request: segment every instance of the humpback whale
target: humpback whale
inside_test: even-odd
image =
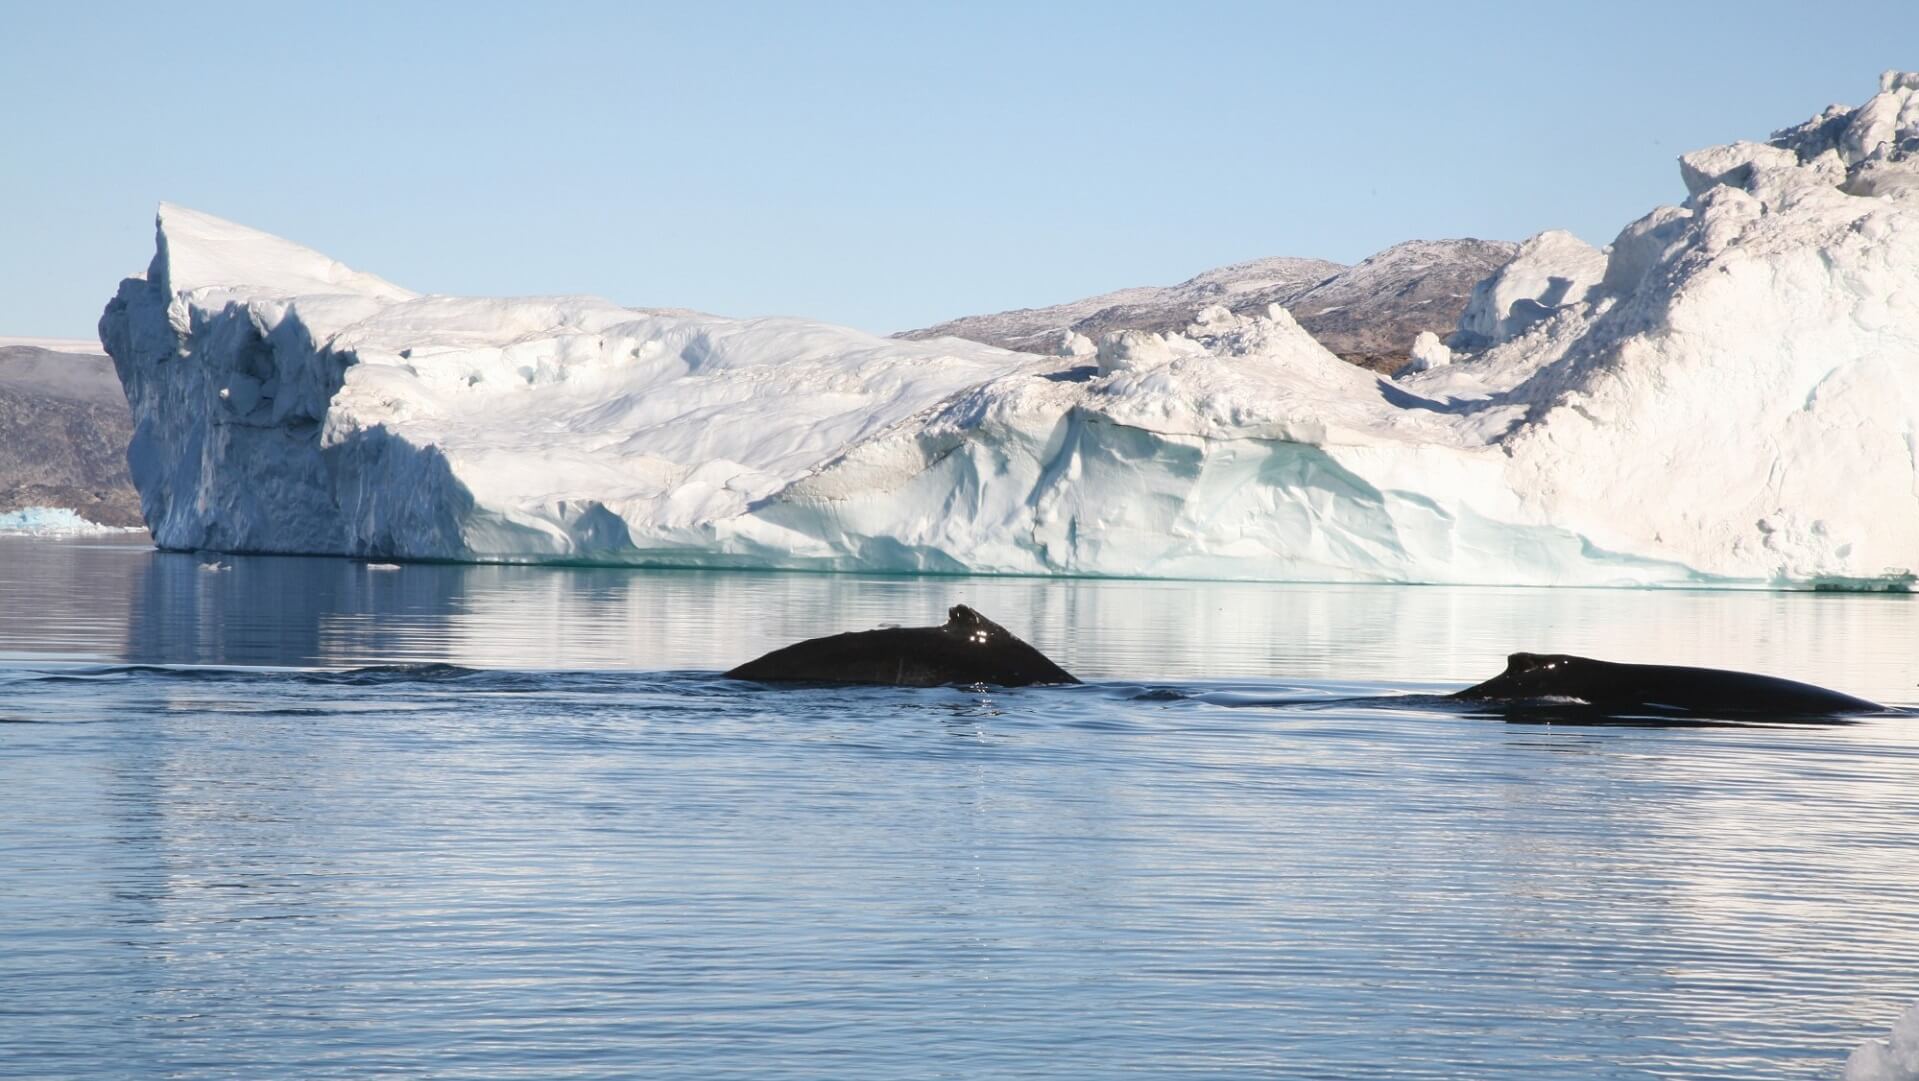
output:
[[[1638,711],[1666,714],[1717,715],[1830,716],[1891,711],[1879,704],[1806,683],[1763,675],[1706,668],[1609,662],[1568,655],[1516,653],[1510,655],[1504,673],[1450,696],[1458,700],[1495,702],[1514,702],[1571,699],[1610,713]]]
[[[843,633],[804,641],[773,651],[724,673],[729,678],[762,682],[827,682],[929,687],[951,684],[995,684],[1005,686],[1079,683],[1077,679],[1031,646],[966,605],[954,605],[945,624],[937,627],[891,628]]]

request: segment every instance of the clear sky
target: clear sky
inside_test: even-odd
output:
[[[827,3],[70,3],[0,0],[0,335],[87,336],[118,279],[150,259],[154,204],[170,200],[285,236],[419,291],[479,294],[591,292],[634,305],[678,305],[733,315],[802,314],[886,332],[974,312],[1050,303],[1126,285],[1173,282],[1212,266],[1272,254],[1355,260],[1401,239],[1471,236],[1515,239],[1560,226],[1601,244],[1651,206],[1683,198],[1673,156],[1692,147],[1766,135],[1833,102],[1863,102],[1886,67],[1919,67],[1919,1],[1555,3]]]

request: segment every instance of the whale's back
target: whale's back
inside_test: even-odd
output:
[[[1509,656],[1506,670],[1496,677],[1457,693],[1456,698],[1487,701],[1574,700],[1607,710],[1642,710],[1681,713],[1798,716],[1815,716],[1883,712],[1885,706],[1812,684],[1768,675],[1698,667],[1619,663],[1561,654],[1516,653]]]
[[[963,604],[950,609],[948,622],[940,627],[890,628],[842,633],[800,642],[773,651],[726,672],[727,677],[762,682],[833,682],[923,687],[976,683],[1016,686],[1080,682],[1033,647]]]

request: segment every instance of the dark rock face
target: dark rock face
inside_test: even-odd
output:
[[[1303,292],[1281,301],[1308,332],[1345,361],[1388,374],[1408,361],[1412,342],[1421,331],[1430,331],[1445,339],[1457,325],[1476,284],[1505,265],[1514,256],[1518,246],[1505,241],[1464,240],[1410,241],[1389,248]]]
[[[68,507],[88,519],[105,525],[136,526],[142,524],[139,499],[128,474],[126,452],[132,433],[131,415],[110,359],[103,355],[60,352],[38,346],[0,346],[0,513],[32,506]]]
[[[1509,242],[1462,239],[1402,242],[1350,267],[1321,260],[1274,258],[1214,269],[1175,286],[1133,288],[1052,307],[970,316],[896,336],[915,340],[950,335],[1021,351],[1052,352],[1067,331],[1096,339],[1103,333],[1131,329],[1163,333],[1184,329],[1201,307],[1221,303],[1236,313],[1258,312],[1273,302],[1287,307],[1304,328],[1343,360],[1372,370],[1390,372],[1405,364],[1412,341],[1423,330],[1445,337],[1454,330],[1476,284],[1511,260],[1517,246]]]
[[[1107,331],[1129,329],[1164,331],[1186,327],[1197,310],[1212,304],[1224,304],[1238,311],[1253,302],[1248,298],[1274,293],[1291,296],[1346,269],[1340,264],[1323,260],[1277,257],[1212,269],[1174,286],[1129,288],[1052,306],[965,317],[927,328],[899,333],[895,337],[915,340],[951,336],[1022,351],[1050,353],[1067,330],[1095,337]]]

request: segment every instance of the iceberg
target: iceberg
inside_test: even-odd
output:
[[[1919,76],[1890,73],[1863,107],[1834,108],[1763,143],[1736,143],[1683,156],[1684,201],[1630,223],[1603,252],[1560,233],[1537,238],[1474,296],[1451,351],[1422,340],[1418,367],[1391,380],[1340,361],[1276,304],[1256,312],[1204,307],[1181,329],[1108,333],[1039,355],[942,337],[909,342],[792,318],[734,319],[578,297],[483,299],[420,295],[277,238],[175,206],[162,206],[150,271],[122,283],[99,326],[136,418],[129,458],[147,524],[162,547],[422,559],[917,572],[1562,585],[1910,588],[1919,550],[1919,210]]]
[[[96,536],[138,532],[138,527],[125,527],[99,524],[85,518],[71,509],[39,506],[32,506],[0,513],[0,536],[65,537]]]

